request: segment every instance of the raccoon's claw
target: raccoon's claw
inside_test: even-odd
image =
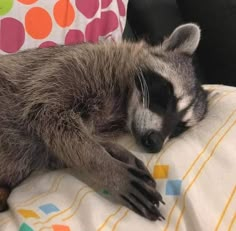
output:
[[[131,194],[128,196],[121,195],[122,198],[125,202],[127,207],[128,207],[135,212],[140,215],[152,221],[160,220],[159,221],[165,220],[164,216],[163,216],[159,210],[158,205],[158,204],[153,203],[155,204],[149,203],[143,204],[143,202],[141,202],[139,198],[138,198],[133,194]]]
[[[152,187],[154,188],[156,187],[156,183],[154,179],[152,177],[148,171],[144,171],[137,168],[135,168],[131,167],[133,168],[128,168],[128,172],[132,174],[132,175],[138,179],[143,181],[144,182],[148,184]]]
[[[159,217],[158,220],[163,221],[161,220],[165,220],[165,218],[160,212],[158,209],[158,205],[156,204],[153,205],[157,208],[157,209],[159,213]]]
[[[162,197],[158,191],[156,191],[156,184],[155,182],[146,172],[139,169],[134,168],[130,169],[129,167],[128,171],[135,177],[135,179],[130,181],[131,186],[128,194],[120,196],[122,197],[122,198],[125,202],[127,207],[128,207],[137,213],[144,217],[148,218],[148,219],[153,221],[158,220],[165,220],[164,216],[160,213],[159,209],[159,205],[160,203],[164,204]]]
[[[164,205],[165,205],[165,203],[161,198],[160,202]]]

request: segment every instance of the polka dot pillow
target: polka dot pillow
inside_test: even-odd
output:
[[[125,26],[126,16],[127,0],[43,0],[4,0],[0,2],[0,54],[14,53],[24,49],[38,47],[46,47],[58,44],[71,44],[83,42],[98,42],[99,40],[110,39],[116,41],[121,39],[124,26]]]

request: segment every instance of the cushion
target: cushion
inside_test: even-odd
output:
[[[126,14],[127,0],[77,0],[73,1],[65,0],[52,1],[36,0],[5,0],[0,2],[0,54],[13,53],[29,48],[52,46],[58,44],[70,44],[84,42],[97,42],[100,40],[110,39],[116,41],[122,39],[122,34],[126,19]]]

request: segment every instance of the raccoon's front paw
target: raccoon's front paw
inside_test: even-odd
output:
[[[165,218],[162,215],[159,210],[159,206],[160,202],[164,204],[162,197],[156,189],[156,183],[142,161],[137,158],[132,154],[128,151],[120,146],[110,143],[108,143],[103,145],[108,153],[114,158],[111,168],[112,168],[112,173],[111,175],[113,184],[114,185],[110,184],[111,188],[111,192],[115,198],[118,202],[123,204],[134,211],[140,215],[149,219],[150,220],[161,220]],[[107,180],[110,181],[111,179]]]
[[[154,221],[156,220],[160,220],[165,219],[159,210],[159,206],[160,202],[164,204],[162,197],[153,185],[150,184],[151,180],[150,178],[147,182],[147,176],[145,172],[136,168],[129,168],[127,169],[129,173],[127,176],[128,183],[127,187],[123,190],[120,191],[120,194],[121,202],[129,208],[140,215]]]

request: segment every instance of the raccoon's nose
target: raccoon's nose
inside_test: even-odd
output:
[[[159,152],[161,149],[163,145],[164,140],[158,131],[152,130],[151,130],[147,132],[142,136],[141,141],[142,145],[150,152]]]

